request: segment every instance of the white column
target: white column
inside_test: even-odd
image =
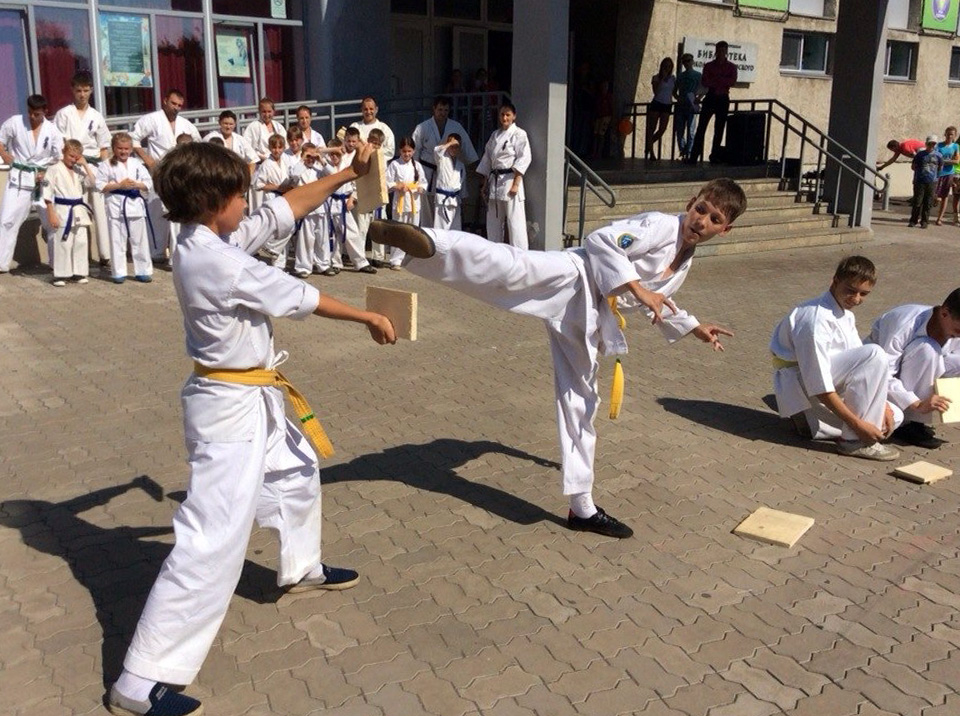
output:
[[[524,179],[527,219],[540,227],[536,237],[531,234],[531,249],[562,249],[564,143],[566,122],[568,57],[569,0],[524,0],[514,3],[512,76],[511,95],[518,112],[517,124],[528,132],[533,156],[532,163]]]

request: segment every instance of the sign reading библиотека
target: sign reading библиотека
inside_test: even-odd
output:
[[[728,60],[738,66],[738,83],[749,83],[755,81],[759,50],[758,45],[751,43],[738,42],[730,40],[726,40],[728,44]],[[705,64],[715,58],[715,43],[726,38],[707,39],[691,37],[685,37],[683,41],[683,51],[693,55],[695,69],[702,72]]]

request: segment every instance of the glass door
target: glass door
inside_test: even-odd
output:
[[[24,11],[13,9],[0,9],[0,76],[6,77],[6,89],[0,93],[0,117],[5,118],[26,112],[24,100],[31,92],[26,35],[26,15]]]
[[[218,23],[214,25],[218,96],[220,108],[257,105],[260,93],[257,78],[258,72],[256,59],[259,55],[256,28],[252,25],[229,24]]]

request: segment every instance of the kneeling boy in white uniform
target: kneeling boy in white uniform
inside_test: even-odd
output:
[[[949,408],[950,399],[933,394],[934,382],[940,377],[960,377],[960,287],[950,293],[941,306],[907,304],[891,309],[877,319],[866,342],[878,345],[886,352],[888,360],[888,400],[905,412],[905,422],[894,433],[895,437],[909,444],[934,450],[945,442],[936,437],[932,424],[935,412],[944,412]]]
[[[780,416],[792,418],[802,436],[810,438],[836,438],[840,454],[875,460],[894,460],[900,455],[898,451],[881,443],[903,419],[902,411],[887,403],[887,363],[882,348],[863,344],[857,332],[852,310],[861,304],[876,284],[876,271],[872,262],[863,256],[850,256],[839,263],[828,291],[794,308],[775,328],[770,344],[774,367],[774,387]]]
[[[418,260],[407,260],[404,266],[413,273],[447,285],[491,305],[545,321],[553,357],[557,413],[562,459],[563,493],[571,498],[567,527],[625,539],[633,534],[630,528],[595,505],[592,496],[596,434],[593,423],[600,401],[597,389],[598,356],[627,353],[626,341],[610,299],[620,311],[645,311],[671,343],[690,333],[721,351],[720,335],[733,335],[719,326],[704,324],[675,306],[669,298],[680,288],[689,271],[697,245],[729,230],[733,220],[745,211],[746,199],[740,186],[727,178],[708,182],[688,204],[686,213],[678,216],[652,212],[641,214],[593,232],[586,238],[584,248],[568,251],[532,252],[463,232],[426,229],[390,222],[374,222],[371,227],[377,241],[396,247]],[[661,316],[664,305],[672,312]]]
[[[283,390],[290,395],[310,440],[325,457],[331,448],[308,405],[276,369],[288,356],[274,350],[270,317],[304,318],[312,314],[365,324],[373,339],[380,344],[396,342],[393,327],[385,316],[353,308],[320,293],[310,285],[252,257],[266,239],[291,232],[295,221],[311,212],[336,188],[369,168],[369,150],[362,148],[352,166],[267,202],[256,212],[244,220],[250,178],[247,164],[230,150],[208,143],[192,143],[175,148],[158,163],[153,182],[173,221],[183,222],[173,259],[173,278],[184,319],[187,349],[195,368],[182,390],[185,432],[191,476],[187,497],[174,517],[175,544],[150,593],[124,663],[124,670],[109,694],[108,707],[113,714],[183,716],[202,713],[201,702],[176,692],[164,684],[190,684],[199,670],[219,629],[240,576],[253,519],[279,534],[278,584],[290,591],[351,588],[358,580],[356,571],[323,565],[320,547],[320,484],[316,455],[296,424],[285,416]]]

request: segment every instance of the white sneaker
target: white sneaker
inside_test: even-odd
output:
[[[62,279],[56,279],[51,283],[55,287],[65,287],[66,285],[66,281]]]
[[[865,444],[861,441],[857,440],[853,441],[846,441],[842,440],[837,443],[838,454],[849,456],[878,461],[891,461],[897,459],[900,455],[899,451],[891,447],[877,442],[869,444]]]

